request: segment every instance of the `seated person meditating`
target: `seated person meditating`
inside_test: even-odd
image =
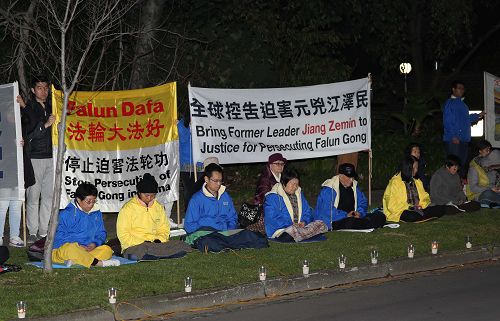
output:
[[[322,185],[317,201],[316,207],[314,213],[314,218],[325,222],[330,230],[351,229],[364,229],[379,228],[384,226],[386,219],[384,214],[379,211],[372,214],[367,214],[367,200],[364,194],[358,186],[358,182],[355,179],[357,176],[354,165],[347,163],[339,165],[338,174],[332,178],[325,181]]]
[[[478,155],[470,163],[467,178],[468,184],[466,188],[467,192],[467,196],[469,200],[475,200],[486,206],[492,207],[496,207],[500,205],[500,176],[498,170],[500,167],[500,159],[498,150],[492,150],[492,145],[488,141],[484,140],[477,143]]]
[[[218,252],[227,249],[258,248],[267,247],[267,240],[263,237],[251,231],[237,229],[238,224],[236,211],[232,200],[223,184],[223,168],[214,162],[205,166],[204,177],[205,182],[200,190],[194,194],[190,200],[186,214],[184,228],[187,233],[186,242],[196,247],[201,251]]]
[[[113,253],[112,249],[105,244],[107,234],[105,230],[101,211],[99,209],[97,203],[97,188],[93,185],[89,183],[81,183],[77,188],[75,192],[75,199],[70,202],[59,214],[59,219],[53,246],[52,259],[54,263],[64,263],[68,266],[76,264],[86,267],[97,266],[107,267],[120,265],[120,261],[111,258]]]
[[[281,176],[280,183],[275,184],[269,193],[266,194],[264,205],[264,219],[265,227],[268,238],[275,239],[284,242],[299,242],[313,237],[327,231],[327,227],[323,221],[319,220],[314,220],[312,210],[307,201],[299,185],[299,175],[294,169],[286,169]]]
[[[418,161],[412,156],[406,156],[402,162],[400,172],[393,176],[390,180],[384,192],[383,199],[383,210],[388,222],[400,222],[398,221],[411,222],[424,221],[444,215],[446,210],[444,206],[430,206],[430,195],[424,190],[422,182],[418,178],[414,178],[417,172],[418,166]]]
[[[171,258],[183,256],[192,249],[181,241],[169,241],[170,226],[163,206],[156,199],[156,195],[158,191],[158,184],[153,176],[146,172],[143,177],[137,184],[137,194],[123,206],[118,215],[117,222],[117,235],[121,245],[123,257],[135,260],[151,260],[163,258]]]
[[[458,173],[460,165],[460,159],[454,155],[448,155],[444,165],[435,172],[432,177],[430,182],[431,190],[430,194],[432,205],[446,205],[446,214],[456,214],[462,212],[472,212],[480,209],[480,204],[475,201],[468,202],[461,183],[461,179]]]

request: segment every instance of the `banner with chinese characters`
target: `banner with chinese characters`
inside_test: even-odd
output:
[[[486,112],[485,121],[485,138],[491,143],[493,147],[500,148],[500,77],[484,72],[484,111]]]
[[[74,92],[69,99],[66,124],[65,141],[67,147],[64,158],[63,173],[63,191],[60,205],[63,209],[72,198],[78,185],[84,181],[94,184],[98,190],[98,204],[103,212],[118,212],[123,204],[136,193],[136,185],[145,173],[153,174],[159,184],[158,200],[163,203],[174,201],[178,199],[179,174],[176,93],[176,83],[169,83],[158,87],[125,91],[99,92]],[[53,89],[53,109],[58,123],[61,118],[63,99],[62,92]],[[53,126],[54,159],[56,159],[58,134],[55,126]]]
[[[19,104],[15,101],[18,94],[18,82],[0,85],[0,200],[4,201],[13,200],[25,200],[24,176],[22,143],[21,118]],[[5,215],[5,212],[1,214]]]
[[[371,144],[370,99],[370,86],[368,78],[351,81],[303,87],[260,89],[218,89],[189,87],[189,94],[192,124],[191,128],[193,143],[193,161],[200,161],[210,156],[217,156],[221,164],[236,163],[266,162],[270,154],[281,153],[288,159],[302,159],[329,156],[360,151],[369,149]]]

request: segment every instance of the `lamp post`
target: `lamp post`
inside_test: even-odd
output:
[[[399,64],[399,68],[400,72],[404,75],[404,91],[405,95],[404,100],[404,107],[406,107],[407,103],[407,91],[408,93],[407,84],[407,75],[411,72],[412,68],[411,64],[407,62],[406,62]]]

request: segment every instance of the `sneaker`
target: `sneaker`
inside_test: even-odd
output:
[[[104,260],[102,261],[103,265],[103,267],[118,266],[120,266],[120,261],[116,259],[110,259],[108,260]]]
[[[36,235],[29,235],[28,239],[27,237],[27,242],[28,244],[32,244],[36,242],[38,239]]]
[[[9,241],[9,246],[14,247],[21,248],[19,247],[24,247],[24,242],[17,236],[13,237],[11,237]]]

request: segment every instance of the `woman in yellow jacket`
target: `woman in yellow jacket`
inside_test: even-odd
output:
[[[424,189],[422,182],[418,179],[414,178],[418,169],[418,160],[412,156],[406,156],[401,165],[401,171],[391,178],[385,190],[383,198],[383,210],[388,222],[399,222],[400,220],[406,222],[415,222],[427,220],[431,218],[440,217],[446,212],[444,206],[430,206],[430,196]]]

